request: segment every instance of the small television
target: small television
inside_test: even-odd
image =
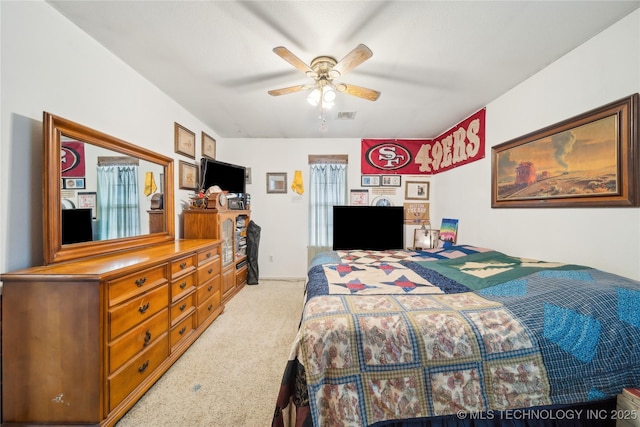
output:
[[[77,209],[62,209],[62,225],[61,229],[62,235],[62,244],[68,244],[92,241],[93,239],[93,232],[92,209],[88,208],[81,208]]]
[[[404,249],[404,208],[400,206],[333,206],[333,250],[349,250],[354,249],[375,250]]]
[[[202,158],[200,166],[201,188],[205,190],[212,186],[217,185],[224,191],[231,193],[238,193],[242,194],[246,192],[246,174],[245,167],[206,158]]]

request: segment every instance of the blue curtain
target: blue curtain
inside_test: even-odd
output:
[[[318,253],[332,249],[333,241],[333,205],[347,205],[347,164],[311,164],[310,169],[310,187],[309,192],[310,196],[309,211],[309,260]]]
[[[112,165],[110,166],[98,166],[97,171],[97,199],[98,221],[98,239],[102,240],[133,236],[141,234],[140,224],[139,188],[138,177],[138,166],[128,165]]]

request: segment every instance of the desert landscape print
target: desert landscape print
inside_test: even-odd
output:
[[[616,116],[613,115],[561,132],[514,147],[497,154],[496,172],[497,196],[498,200],[539,199],[604,195],[614,195],[619,192],[617,123]]]

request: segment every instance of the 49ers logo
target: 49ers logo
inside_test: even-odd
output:
[[[394,170],[403,168],[410,163],[412,158],[411,154],[407,149],[400,145],[392,143],[384,143],[370,148],[366,153],[367,162],[372,166],[378,169],[387,170]]]
[[[81,157],[79,153],[71,147],[67,147],[63,146],[61,149],[61,172],[64,173],[71,170],[76,167],[81,163]]]

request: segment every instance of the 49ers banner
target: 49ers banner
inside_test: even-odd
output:
[[[361,174],[435,174],[484,158],[485,154],[485,108],[474,114],[435,139],[408,140],[396,139],[391,140],[369,139],[362,139]]]

